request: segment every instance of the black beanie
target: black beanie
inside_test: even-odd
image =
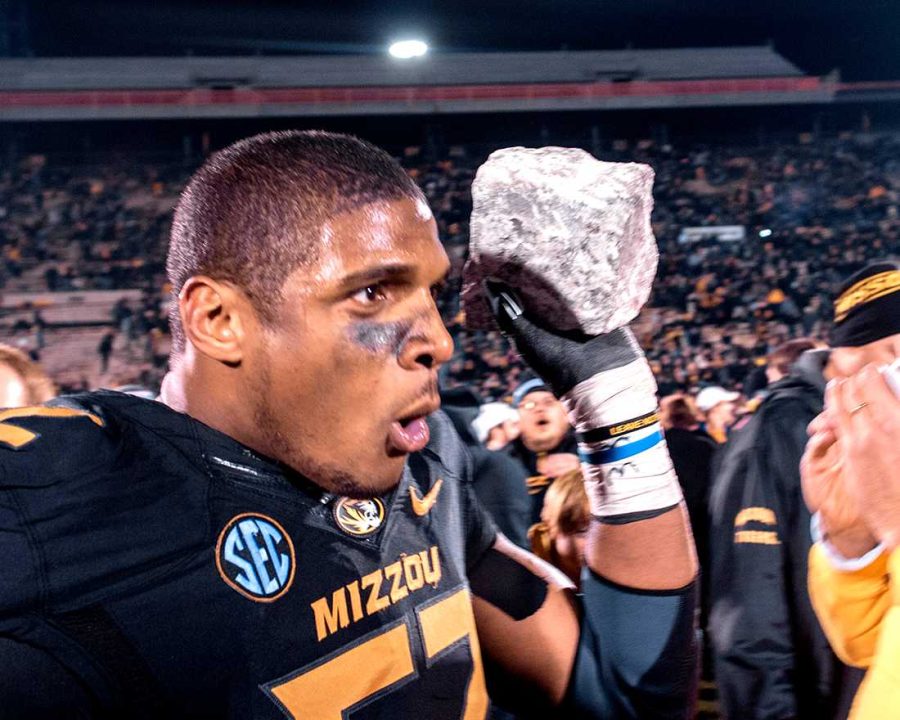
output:
[[[831,347],[857,347],[877,341],[900,332],[900,263],[893,261],[883,261],[868,266],[851,276],[842,286],[834,303],[835,316],[830,341]]]

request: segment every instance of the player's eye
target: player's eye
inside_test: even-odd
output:
[[[447,285],[446,281],[442,281],[431,286],[431,292],[432,298],[436,301],[442,296],[446,289]]]
[[[364,287],[358,290],[351,295],[351,299],[362,305],[370,306],[375,305],[387,299],[387,297],[384,286],[380,283],[376,283]]]

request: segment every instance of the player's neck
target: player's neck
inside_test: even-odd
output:
[[[178,362],[174,363],[162,382],[160,400],[172,409],[185,414],[225,434],[241,443],[250,447],[254,446],[253,438],[248,437],[239,424],[246,411],[246,403],[241,407],[238,399],[237,384],[233,378],[209,377],[216,374],[202,360],[183,356]]]
[[[159,396],[159,400],[174,410],[187,414],[187,403],[180,375],[176,369],[171,369],[165,376],[162,381]]]

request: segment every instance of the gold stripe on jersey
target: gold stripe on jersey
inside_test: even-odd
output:
[[[0,412],[0,442],[18,450],[38,438],[39,434],[20,427],[10,421],[32,417],[63,418],[86,417],[100,427],[104,426],[103,421],[97,416],[89,412],[63,407],[31,406],[11,409]]]

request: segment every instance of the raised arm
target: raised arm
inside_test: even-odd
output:
[[[589,533],[581,595],[577,600],[565,580],[547,566],[501,539],[470,574],[480,638],[489,666],[493,697],[505,699],[526,715],[545,713],[547,705],[558,708],[564,718],[680,718],[690,716],[696,666],[696,650],[693,626],[697,564],[686,511],[656,415],[655,382],[640,349],[627,329],[592,338],[565,338],[535,325],[525,317],[511,292],[493,288],[492,297],[501,326],[512,335],[521,354],[564,401],[576,430],[593,520]]]
[[[659,423],[655,380],[640,346],[626,327],[597,337],[566,337],[539,326],[527,318],[514,294],[506,288],[493,286],[490,293],[498,321],[515,342],[524,359],[549,384],[566,406],[571,421],[576,430],[588,497],[594,522],[586,550],[587,567],[608,580],[633,589],[668,590],[685,587],[697,574],[696,552],[681,492]]]

